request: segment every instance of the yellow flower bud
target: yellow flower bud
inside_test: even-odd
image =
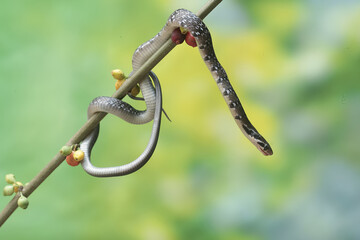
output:
[[[84,158],[84,152],[82,150],[78,150],[73,152],[73,157],[75,161],[79,161],[78,162],[83,160]]]
[[[7,183],[11,184],[15,183],[16,179],[15,181],[15,177],[14,174],[6,174],[5,179]]]
[[[14,193],[14,189],[13,185],[8,185],[4,187],[3,191],[3,195],[5,196],[9,196],[13,194]]]
[[[126,78],[125,75],[122,70],[118,69],[116,69],[111,72],[111,73],[114,78],[118,80],[124,80]]]

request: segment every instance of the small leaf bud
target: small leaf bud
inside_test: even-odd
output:
[[[28,207],[29,203],[29,201],[25,196],[21,195],[18,200],[17,202],[18,206],[24,209],[26,209]]]
[[[16,181],[15,178],[14,174],[6,174],[5,177],[6,182],[10,184],[16,183],[14,182]]]
[[[72,147],[70,146],[64,146],[60,149],[60,153],[65,156],[69,155],[72,151]]]
[[[4,187],[3,191],[3,195],[6,196],[11,196],[14,192],[14,186],[12,185],[8,185]]]

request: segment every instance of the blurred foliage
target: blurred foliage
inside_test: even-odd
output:
[[[259,1],[241,0],[225,0],[205,20],[211,31],[217,55],[224,66],[252,122],[272,144],[274,156],[265,158],[249,143],[237,128],[197,50],[184,45],[176,47],[154,70],[162,83],[165,109],[174,122],[168,122],[164,117],[158,146],[150,162],[140,171],[125,177],[106,179],[97,179],[85,174],[81,168],[71,168],[63,163],[30,197],[30,207],[25,211],[18,209],[0,229],[0,239],[182,239],[240,239],[244,240],[279,239],[349,240],[360,239],[360,231],[357,223],[360,216],[359,136],[360,102],[359,70],[360,58],[360,2],[353,0]],[[157,33],[173,10],[182,7],[197,11],[206,1],[89,1],[19,0],[2,2],[0,10],[0,133],[0,177],[12,172],[25,182],[33,178],[85,121],[87,104],[96,96],[113,94],[115,82],[110,73],[115,67],[130,73],[132,54],[137,47]],[[141,153],[149,137],[151,125],[131,126],[109,115],[102,123],[100,137],[93,153],[94,162],[101,166],[117,165],[134,159]],[[4,207],[10,199],[1,196],[0,207]],[[134,103],[137,107],[144,108],[143,103]]]

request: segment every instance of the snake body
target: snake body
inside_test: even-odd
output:
[[[147,84],[140,83],[140,87],[143,89],[147,87],[150,88],[145,90],[147,94],[144,95],[145,101],[151,103],[148,95],[155,100],[154,104],[147,104],[148,108],[144,111],[139,111],[135,109],[130,105],[118,99],[110,97],[97,97],[91,102],[88,108],[88,119],[96,112],[104,112],[112,114],[132,123],[141,123],[145,118],[149,113],[153,113],[153,126],[151,136],[148,145],[142,154],[135,160],[127,164],[119,166],[99,168],[91,164],[90,155],[99,133],[99,124],[80,144],[80,148],[84,153],[85,157],[81,163],[84,170],[90,175],[98,177],[107,177],[127,175],[136,171],[142,167],[151,157],[155,149],[159,134],[161,120],[162,104],[162,97],[160,84],[155,74],[150,71],[150,75],[154,82],[155,86],[155,92],[150,81],[149,87]],[[155,93],[155,96],[151,95],[151,91]],[[145,81],[151,80],[146,77]]]
[[[236,93],[233,88],[225,71],[218,60],[215,54],[210,33],[208,29],[200,18],[190,11],[183,9],[179,9],[171,14],[166,24],[157,35],[137,48],[133,56],[133,67],[139,68],[147,59],[155,53],[157,49],[161,46],[168,40],[175,29],[181,27],[189,32],[194,36],[202,58],[212,75],[236,122],[238,126],[246,137],[265,155],[272,155],[273,152],[269,144],[254,127],[249,120]]]

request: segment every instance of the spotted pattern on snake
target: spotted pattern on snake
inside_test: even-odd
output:
[[[150,57],[155,53],[157,49],[165,43],[170,37],[172,33],[176,28],[181,27],[190,32],[194,37],[197,43],[199,50],[201,56],[212,75],[229,108],[231,113],[235,120],[238,126],[246,137],[265,155],[272,155],[273,152],[268,142],[261,135],[250,122],[238,97],[232,86],[224,69],[218,60],[215,54],[210,33],[203,21],[193,13],[184,9],[179,9],[172,13],[163,29],[154,37],[137,48],[133,56],[133,67],[138,68]]]

